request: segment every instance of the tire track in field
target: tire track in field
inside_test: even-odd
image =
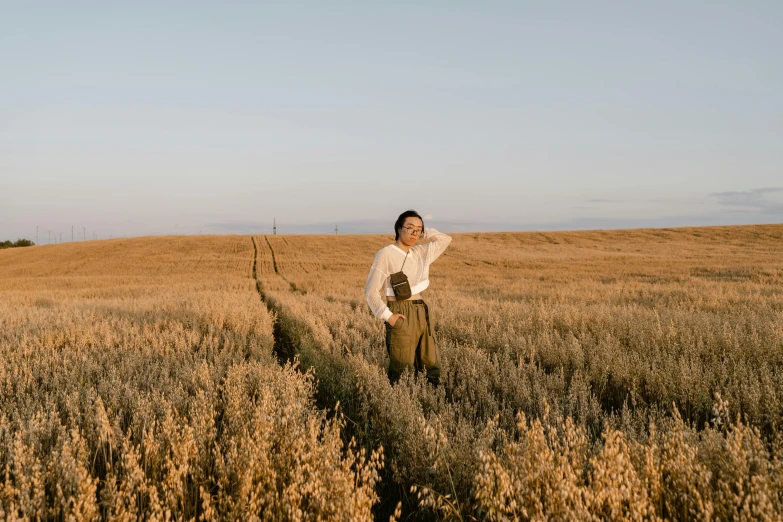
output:
[[[256,280],[257,290],[262,301],[275,315],[274,323],[274,347],[279,363],[283,365],[300,355],[304,357],[300,371],[315,369],[314,375],[318,376],[314,396],[318,409],[325,411],[330,417],[336,413],[335,404],[344,404],[340,411],[341,415],[350,422],[341,430],[345,445],[355,436],[366,443],[371,451],[374,446],[368,442],[368,425],[362,425],[350,418],[359,412],[358,406],[352,405],[354,399],[353,392],[345,392],[341,386],[344,382],[340,375],[354,375],[354,367],[349,364],[344,353],[334,353],[314,339],[312,327],[299,318],[271,295],[266,295],[256,270],[259,246],[255,237],[251,236],[253,241],[254,253],[253,273]],[[384,475],[382,485],[375,486],[380,499],[373,510],[376,519],[386,519],[394,512],[399,502],[404,500],[404,493],[392,480],[390,476]],[[275,276],[269,273],[269,277],[278,277],[287,282],[293,294],[302,294],[293,281],[288,280],[281,274],[276,260],[276,256],[268,237],[263,235],[272,256]],[[361,385],[355,376],[353,381],[349,379],[351,390],[356,389]],[[281,238],[284,242],[288,243],[285,238]],[[322,353],[317,355],[308,352]],[[329,335],[333,335],[330,328]],[[322,376],[320,370],[325,372]]]
[[[270,243],[267,236],[265,234],[264,238],[270,250],[272,256],[273,266],[275,273],[275,274],[280,275],[280,274],[276,260],[275,252]]]
[[[258,288],[257,265],[258,251],[256,243],[254,236],[251,236],[251,242],[253,247],[254,253],[252,268],[252,278],[256,281],[257,285],[257,289],[263,302],[263,296],[259,287]]]
[[[273,266],[276,275],[278,276],[288,284],[291,290],[290,291],[304,293],[299,290],[296,284],[288,279],[283,275],[279,269],[276,259],[276,255],[274,250],[269,240],[267,235],[264,235],[264,238],[268,246],[272,256]],[[283,238],[281,239],[288,245],[287,239]]]
[[[262,284],[258,276],[258,246],[255,236],[251,236],[254,253],[252,271],[252,276],[256,285],[256,290],[263,306],[274,313],[273,326],[273,349],[278,359],[278,362],[282,365],[292,360],[297,351],[295,342],[291,335],[282,325],[280,319],[281,307],[265,295]],[[274,252],[265,235],[264,237],[271,252],[275,274],[285,280],[285,278],[279,273]]]
[[[339,413],[350,422],[344,426],[342,435],[345,445],[355,436],[367,444],[367,449],[374,449],[373,443],[368,442],[369,425],[360,425],[350,417],[360,413],[357,405],[351,405],[355,399],[353,393],[344,391],[340,385],[344,384],[341,375],[354,375],[354,367],[349,364],[344,354],[332,353],[328,348],[315,341],[312,327],[299,318],[271,295],[266,294],[257,273],[258,244],[256,237],[252,237],[254,248],[253,274],[256,279],[257,290],[262,301],[275,315],[274,323],[274,347],[279,363],[283,365],[300,355],[304,357],[300,371],[315,369],[314,375],[318,376],[314,397],[318,408],[331,416],[335,414],[335,404],[344,404]],[[398,503],[404,499],[404,493],[392,480],[390,476],[384,475],[382,484],[375,487],[380,499],[373,510],[375,519],[387,519],[395,510]],[[288,283],[293,294],[301,294],[294,282],[288,280],[280,272],[275,253],[266,234],[264,238],[272,255],[275,276],[269,273],[269,277],[279,277]],[[359,388],[358,379],[351,381],[351,390]]]

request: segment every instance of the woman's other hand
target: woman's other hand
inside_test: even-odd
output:
[[[390,325],[390,326],[394,327],[396,323],[399,318],[405,319],[405,316],[401,314],[392,314],[387,321]]]

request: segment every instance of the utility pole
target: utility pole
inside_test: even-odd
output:
[[[86,241],[86,228],[87,227],[83,226],[83,241]]]
[[[62,233],[60,233],[59,236],[60,236],[59,239],[59,243],[62,243]]]
[[[273,218],[273,235],[276,235],[276,218]]]
[[[335,234],[338,235],[339,233],[338,225],[336,225],[335,228]]]
[[[51,230],[48,229],[48,240],[47,244],[51,244]]]
[[[74,227],[72,224],[72,243],[74,240]]]
[[[39,227],[40,226],[36,225],[36,245],[40,244],[39,243]]]

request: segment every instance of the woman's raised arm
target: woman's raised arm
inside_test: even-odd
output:
[[[429,263],[435,261],[446,249],[450,244],[452,240],[451,236],[440,232],[432,228],[426,228],[419,242],[427,249],[427,259]]]

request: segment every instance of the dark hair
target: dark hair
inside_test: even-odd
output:
[[[395,241],[399,240],[399,232],[400,228],[402,228],[404,223],[407,218],[412,217],[419,218],[422,222],[422,227],[424,226],[424,222],[422,217],[414,210],[407,210],[398,217],[394,227],[395,231]]]

